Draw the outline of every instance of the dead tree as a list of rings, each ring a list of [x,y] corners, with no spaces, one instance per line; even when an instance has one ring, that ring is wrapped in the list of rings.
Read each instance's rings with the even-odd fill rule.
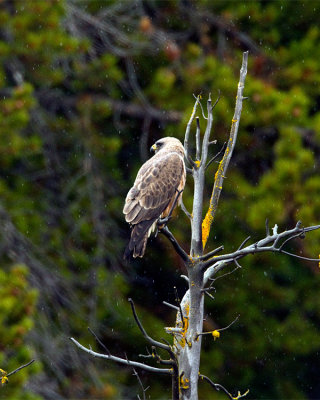
[[[231,125],[230,135],[216,173],[208,210],[203,221],[203,197],[205,181],[205,171],[214,159],[208,160],[208,147],[213,143],[210,139],[213,120],[213,110],[218,100],[213,105],[210,96],[207,102],[207,116],[205,116],[200,101],[200,96],[197,97],[190,119],[187,125],[184,142],[186,163],[188,164],[188,172],[192,175],[194,182],[194,193],[192,214],[182,207],[190,220],[191,226],[191,244],[189,254],[182,248],[166,225],[159,231],[168,238],[184,263],[187,273],[183,278],[188,281],[189,287],[178,306],[164,303],[168,306],[175,309],[177,313],[175,326],[166,328],[166,332],[173,336],[173,343],[156,341],[147,334],[137,315],[133,301],[129,299],[135,320],[141,332],[151,347],[151,352],[141,356],[148,359],[155,359],[162,367],[154,367],[147,364],[113,356],[100,341],[96,339],[105,349],[105,354],[98,353],[82,345],[73,338],[70,339],[81,349],[94,356],[121,363],[132,367],[141,384],[135,368],[140,368],[147,371],[171,376],[172,384],[172,400],[198,400],[198,382],[199,378],[208,382],[214,389],[223,391],[229,399],[238,399],[245,396],[247,392],[233,396],[222,385],[215,383],[209,378],[199,373],[202,336],[209,333],[218,338],[219,330],[211,332],[203,332],[204,305],[204,295],[210,295],[210,290],[216,274],[223,269],[233,263],[235,267],[232,272],[240,267],[239,260],[248,254],[254,254],[262,252],[275,252],[282,253],[305,260],[319,262],[319,260],[300,256],[286,252],[283,247],[293,238],[303,238],[307,232],[320,228],[320,225],[307,227],[303,227],[299,221],[293,229],[279,233],[277,224],[270,230],[266,220],[266,236],[253,244],[247,244],[251,237],[246,238],[233,253],[217,255],[223,250],[223,245],[205,254],[205,248],[210,232],[210,228],[215,216],[224,179],[236,142],[242,107],[244,86],[247,70],[248,52],[244,52],[243,56],[234,114]],[[196,131],[195,135],[196,153],[193,160],[189,150],[189,139],[192,123],[196,118]],[[205,131],[201,142],[199,119],[196,115],[199,105],[207,122]],[[164,360],[158,352],[166,352],[168,357]],[[145,390],[142,385],[144,399]]]

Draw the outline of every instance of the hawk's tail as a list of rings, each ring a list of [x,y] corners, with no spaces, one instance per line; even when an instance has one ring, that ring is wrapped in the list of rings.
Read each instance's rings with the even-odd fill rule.
[[[127,260],[131,259],[130,258],[132,254],[133,258],[139,257],[143,257],[145,250],[150,229],[156,220],[156,219],[151,220],[143,221],[133,226],[131,233],[131,237],[128,245],[125,250],[123,258]]]

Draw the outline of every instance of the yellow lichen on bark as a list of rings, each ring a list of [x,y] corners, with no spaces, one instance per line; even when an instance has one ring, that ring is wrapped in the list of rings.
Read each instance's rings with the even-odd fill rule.
[[[201,161],[199,160],[195,160],[194,162],[197,167],[198,168],[199,168]]]
[[[186,340],[186,336],[189,325],[189,317],[190,307],[189,302],[185,307],[185,312],[187,314],[183,316],[183,321],[178,323],[183,325],[181,327],[183,330],[180,336],[182,336],[180,340],[178,341],[181,347],[183,348],[187,342]]]
[[[213,219],[211,207],[209,207],[209,210],[208,210],[204,219],[202,223],[202,242],[203,248],[205,248],[210,232],[210,228],[213,221]]]
[[[241,394],[240,391],[238,391],[238,395],[234,397],[232,397],[233,400],[237,400],[241,398],[246,396],[249,392],[249,388],[245,393]]]
[[[202,240],[203,250],[205,247],[210,233],[210,229],[213,221],[214,220],[215,208],[214,204],[218,202],[220,191],[222,190],[222,186],[223,178],[225,178],[224,174],[225,161],[230,151],[231,142],[233,141],[230,137],[228,145],[226,149],[223,157],[219,164],[218,168],[215,174],[214,185],[212,193],[210,200],[210,205],[208,210],[202,223]],[[216,202],[215,200],[216,197]]]
[[[1,379],[1,384],[4,385],[6,383],[8,383],[8,377],[6,376],[2,376]]]
[[[0,375],[1,384],[3,385],[7,383],[8,381],[7,372],[0,368],[0,372],[1,376]]]
[[[183,376],[183,374],[180,378],[180,388],[183,389],[188,389],[189,387],[189,379],[187,378],[184,379]]]

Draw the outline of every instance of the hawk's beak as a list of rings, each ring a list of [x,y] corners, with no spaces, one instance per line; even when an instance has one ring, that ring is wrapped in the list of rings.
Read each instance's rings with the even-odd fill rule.
[[[150,151],[152,153],[154,153],[157,148],[156,144],[155,144],[151,146]]]

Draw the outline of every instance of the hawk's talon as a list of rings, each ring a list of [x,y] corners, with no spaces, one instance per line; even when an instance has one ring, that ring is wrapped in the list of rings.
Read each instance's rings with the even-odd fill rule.
[[[167,217],[163,218],[164,219],[159,218],[157,224],[159,227],[163,225],[167,225],[167,224],[170,220],[172,217],[172,215],[168,215]]]
[[[180,196],[183,191],[184,190],[180,190],[180,192],[176,187],[176,190],[177,194],[169,212],[169,214],[164,218],[159,218],[157,222],[157,226],[161,228],[160,229],[164,226],[166,226],[169,221],[172,217],[172,213],[177,204],[178,200]]]

